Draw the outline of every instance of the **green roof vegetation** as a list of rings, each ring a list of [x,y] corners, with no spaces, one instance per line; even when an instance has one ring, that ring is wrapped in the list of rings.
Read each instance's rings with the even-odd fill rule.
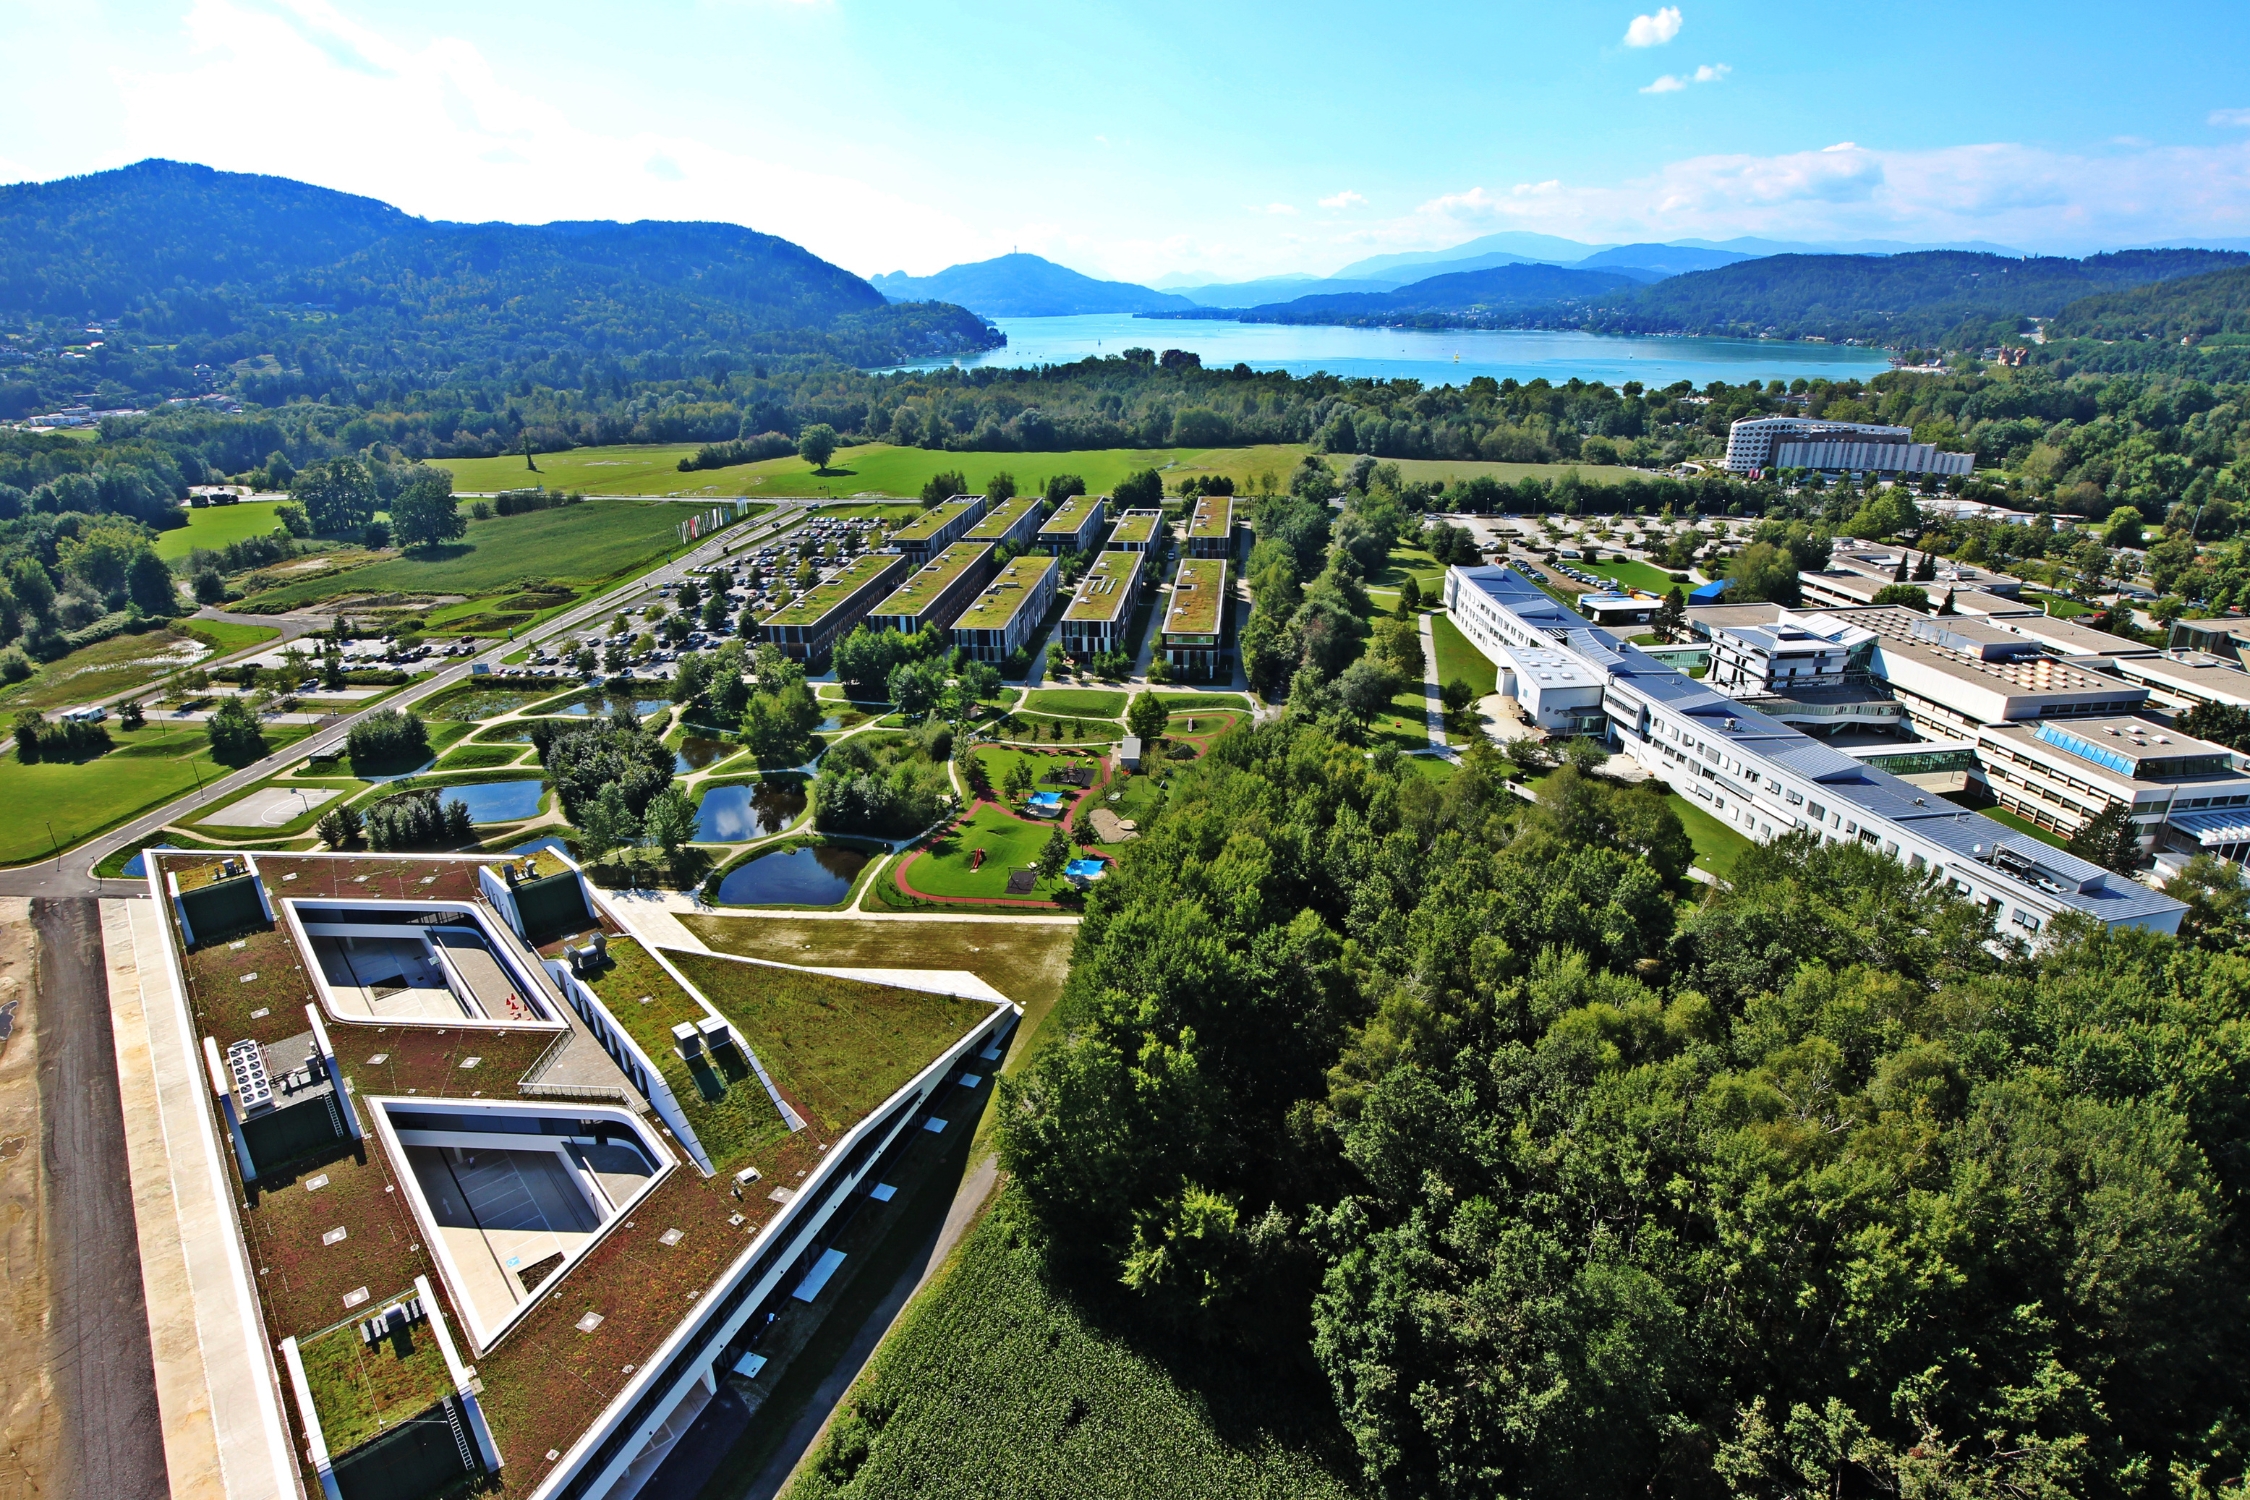
[[[890,554],[867,554],[853,561],[834,577],[801,595],[762,622],[769,626],[802,626],[816,623],[890,568],[899,566],[903,559]]]
[[[997,575],[953,623],[953,630],[1005,628],[1030,599],[1040,579],[1060,566],[1054,557],[1026,555],[1015,559]]]
[[[964,535],[967,541],[999,541],[1029,513],[1036,509],[1042,502],[1040,496],[1021,496],[993,509]]]
[[[364,1317],[355,1315],[351,1320],[299,1344],[299,1351],[326,1445],[333,1456],[348,1452],[424,1411],[454,1391],[454,1385],[430,1320],[425,1320],[394,1331],[371,1346],[362,1341],[357,1327]],[[379,1308],[370,1302],[365,1316],[377,1316],[402,1299],[396,1297]]]
[[[1174,590],[1164,626],[1166,635],[1217,635],[1220,629],[1222,602],[1226,593],[1227,564],[1222,559],[1184,559],[1175,574]]]
[[[1097,497],[1081,495],[1068,498],[1047,519],[1038,532],[1039,537],[1056,537],[1075,536],[1086,520],[1090,509],[1101,503]]]
[[[1198,499],[1189,524],[1188,534],[1191,539],[1220,539],[1228,536],[1232,527],[1233,497],[1217,496],[1206,496]]]
[[[1080,583],[1064,616],[1065,620],[1109,622],[1119,618],[1132,607],[1133,581],[1137,568],[1143,564],[1143,555],[1135,552],[1110,551],[1102,554]]]
[[[913,573],[893,592],[874,607],[872,613],[881,616],[903,615],[919,616],[931,608],[945,590],[992,552],[991,544],[963,541],[950,545],[929,563]]]
[[[933,537],[945,526],[966,512],[974,502],[965,500],[944,503],[931,509],[919,518],[893,533],[891,539],[895,545],[926,541]]]
[[[1162,518],[1160,511],[1148,510],[1144,511],[1128,511],[1120,518],[1109,539],[1112,547],[1129,544],[1143,545],[1151,541]]]

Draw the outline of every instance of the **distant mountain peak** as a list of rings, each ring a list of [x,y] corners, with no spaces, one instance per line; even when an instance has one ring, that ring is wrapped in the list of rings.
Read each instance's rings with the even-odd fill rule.
[[[933,300],[955,303],[986,317],[1022,317],[1151,312],[1185,309],[1196,305],[1188,299],[1135,284],[1095,279],[1029,252],[1014,252],[984,261],[951,266],[931,276],[918,278],[895,272],[870,278],[872,284],[893,302]]]

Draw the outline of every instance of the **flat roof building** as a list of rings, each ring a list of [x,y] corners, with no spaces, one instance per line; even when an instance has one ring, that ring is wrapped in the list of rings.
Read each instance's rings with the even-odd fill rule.
[[[870,611],[868,622],[872,629],[893,629],[905,635],[915,635],[927,626],[947,627],[995,572],[995,548],[992,544],[964,541],[953,544],[910,575]]]
[[[1065,648],[1079,656],[1122,649],[1128,636],[1135,610],[1144,592],[1149,554],[1143,551],[1105,550],[1079,582],[1061,621],[1061,637]]]
[[[1093,549],[1096,545],[1106,512],[1105,498],[1080,495],[1067,498],[1048,516],[1036,535],[1036,543],[1052,556],[1072,555]]]
[[[832,578],[801,595],[759,623],[763,637],[792,658],[809,663],[830,648],[835,641],[866,617],[871,608],[894,588],[913,565],[905,555],[866,554],[850,562]]]
[[[1161,644],[1171,671],[1186,680],[1215,680],[1229,672],[1229,646],[1232,609],[1228,565],[1225,559],[1186,557],[1178,565],[1162,629]]]
[[[1611,592],[1603,591],[1579,595],[1578,605],[1596,624],[1610,628],[1640,628],[1650,624],[1662,603],[1661,599],[1652,595],[1626,591]]]
[[[1933,445],[1913,443],[1910,427],[1830,421],[1790,416],[1768,416],[1737,421],[1731,425],[1724,467],[1733,474],[1754,474],[1784,468],[1863,473],[1967,475],[1974,470],[1973,455],[1940,452]]]
[[[1187,524],[1187,551],[1189,556],[1203,558],[1232,558],[1235,548],[1235,502],[1232,496],[1203,495],[1197,498]]]
[[[988,501],[982,496],[957,498],[933,507],[891,535],[889,543],[918,565],[961,538],[985,515]]]
[[[2120,654],[2103,658],[2107,669],[2147,689],[2152,703],[2172,713],[2186,712],[2202,704],[2219,704],[2239,708],[2250,708],[2250,675],[2227,660],[2198,651],[2174,651],[2161,654]]]
[[[1001,663],[1032,644],[1054,600],[1060,574],[1059,560],[1047,555],[1025,554],[1014,559],[996,575],[953,621],[952,632],[953,643],[975,660]]]
[[[1105,550],[1141,552],[1155,550],[1164,516],[1160,510],[1135,509],[1125,511],[1105,543]]]
[[[1044,514],[1044,502],[1041,496],[1018,496],[990,509],[964,536],[964,540],[1027,548],[1032,544]]]
[[[1978,734],[1978,754],[1986,782],[2001,807],[2035,825],[2068,836],[2112,804],[2129,808],[2141,842],[2156,846],[2166,821],[2176,812],[2250,807],[2250,776],[2242,775],[2238,753],[2136,717],[1990,725]]]

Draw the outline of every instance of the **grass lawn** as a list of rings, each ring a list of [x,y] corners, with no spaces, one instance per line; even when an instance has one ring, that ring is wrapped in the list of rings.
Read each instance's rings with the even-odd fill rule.
[[[528,753],[528,747],[501,745],[469,744],[448,752],[433,769],[444,771],[481,769],[511,765],[521,756]]]
[[[1158,1333],[1111,1287],[1057,1288],[1044,1277],[1041,1257],[1013,1232],[1014,1206],[1003,1197],[884,1339],[820,1447],[800,1467],[786,1500],[915,1495],[930,1500],[1006,1495],[1019,1500],[1074,1500],[1089,1495],[1345,1497],[1359,1495],[1358,1466],[1326,1385],[1308,1362],[1294,1364]],[[866,1443],[861,1462],[826,1463],[839,1445]],[[879,1433],[856,1415],[862,1403],[889,1408]]]
[[[275,514],[277,502],[264,501],[186,510],[187,526],[157,533],[154,550],[167,563],[183,562],[194,548],[219,549],[231,543],[271,533],[281,525]]]
[[[1606,561],[1598,564],[1580,566],[1582,570],[1618,583],[1662,596],[1675,586],[1668,572],[1644,563],[1629,561]]]
[[[1666,796],[1666,801],[1680,818],[1694,848],[1696,865],[1722,878],[1730,876],[1736,860],[1753,842],[1708,812],[1695,800],[1675,792]]]
[[[1056,923],[967,923],[917,922],[908,927],[888,920],[791,920],[690,914],[680,920],[711,948],[726,953],[816,967],[864,968],[897,967],[906,957],[901,948],[911,946],[911,963],[919,968],[964,970],[973,973],[1025,1008],[1021,1036],[1030,1039],[1059,996],[1068,972],[1076,926]],[[1026,1046],[1015,1046],[1001,1071],[1013,1071],[1026,1054]]]
[[[684,443],[656,445],[623,445],[535,455],[538,472],[529,471],[521,454],[484,458],[441,458],[429,462],[452,473],[456,489],[466,492],[493,492],[543,485],[551,489],[576,490],[591,495],[669,495],[676,493],[725,497],[739,493],[729,482],[737,470],[681,472],[678,461],[695,453],[701,444]]]
[[[940,471],[962,472],[972,493],[982,492],[994,473],[1013,473],[1025,494],[1041,488],[1049,476],[1074,473],[1085,480],[1090,494],[1106,494],[1129,475],[1150,468],[1167,469],[1167,479],[1193,472],[1218,472],[1210,465],[1208,451],[1194,448],[1086,450],[1054,453],[964,453],[900,447],[880,443],[840,449],[822,474],[801,458],[790,456],[679,479],[701,478],[727,484],[726,494],[847,497],[868,493],[918,497],[924,483]],[[1285,479],[1302,449],[1276,449],[1263,464]]]
[[[2068,619],[2094,612],[2093,607],[2061,595],[2025,589],[2021,597],[2026,604],[2043,606],[2052,617]]]
[[[705,955],[667,952],[667,957],[740,1031],[778,1087],[825,1138],[831,1140],[894,1093],[991,1013],[989,1005],[969,1000],[751,964]]]
[[[37,669],[31,677],[0,692],[0,710],[10,714],[25,707],[48,711],[94,701],[151,684],[207,655],[189,636],[169,630],[153,630],[140,634],[124,634],[82,648]]]
[[[1497,671],[1495,664],[1473,645],[1447,615],[1439,614],[1431,618],[1432,636],[1435,645],[1437,674],[1440,684],[1452,682],[1457,678],[1468,682],[1480,698],[1496,691]]]
[[[281,634],[279,627],[241,624],[235,622],[189,618],[178,622],[180,627],[222,656],[273,640]]]
[[[374,563],[266,591],[245,602],[244,608],[260,612],[278,612],[340,595],[368,593],[435,593],[488,594],[540,579],[559,585],[583,586],[640,570],[677,547],[677,525],[688,513],[681,507],[659,503],[593,501],[515,516],[470,521],[464,539],[423,555],[386,557]]]
[[[1985,806],[1974,809],[1982,815],[2011,829],[2035,838],[2053,847],[2068,849],[2068,841],[2064,836],[2043,828],[2003,808],[1996,806]]]
[[[942,835],[906,871],[906,885],[926,895],[988,899],[1008,899],[1007,882],[1011,871],[1036,863],[1055,823],[1028,821],[987,804],[966,825]],[[987,750],[978,753],[987,759],[996,789],[1001,784],[1011,752]],[[1042,881],[1032,897],[1050,897],[1058,883]],[[970,870],[972,850],[983,849],[986,855],[979,870]]]
[[[230,772],[210,759],[206,734],[200,724],[111,731],[116,747],[106,755],[81,763],[24,765],[11,755],[0,762],[0,866],[30,862],[52,854],[55,843],[65,849]],[[277,749],[303,736],[298,726],[269,726],[265,734],[269,747]]]
[[[1247,713],[1251,707],[1248,700],[1244,695],[1228,693],[1160,693],[1156,694],[1175,715],[1204,710],[1230,710]]]
[[[1017,713],[1015,719],[1020,727],[1012,731],[995,728],[990,732],[1004,739],[1017,742],[1049,742],[1059,745],[1072,745],[1084,743],[1113,744],[1127,733],[1120,724],[1110,719],[1058,718],[1050,715]]]
[[[1087,689],[1050,689],[1035,689],[1029,693],[1023,706],[1026,710],[1039,713],[1114,718],[1121,716],[1126,708],[1127,696],[1124,692]]]

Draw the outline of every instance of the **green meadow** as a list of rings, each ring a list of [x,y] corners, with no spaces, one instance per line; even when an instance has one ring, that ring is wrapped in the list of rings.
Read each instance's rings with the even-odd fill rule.
[[[273,532],[280,524],[275,516],[276,502],[265,501],[187,510],[188,525],[158,533],[155,544],[157,555],[168,564],[182,562],[197,548],[218,549],[229,544]]]

